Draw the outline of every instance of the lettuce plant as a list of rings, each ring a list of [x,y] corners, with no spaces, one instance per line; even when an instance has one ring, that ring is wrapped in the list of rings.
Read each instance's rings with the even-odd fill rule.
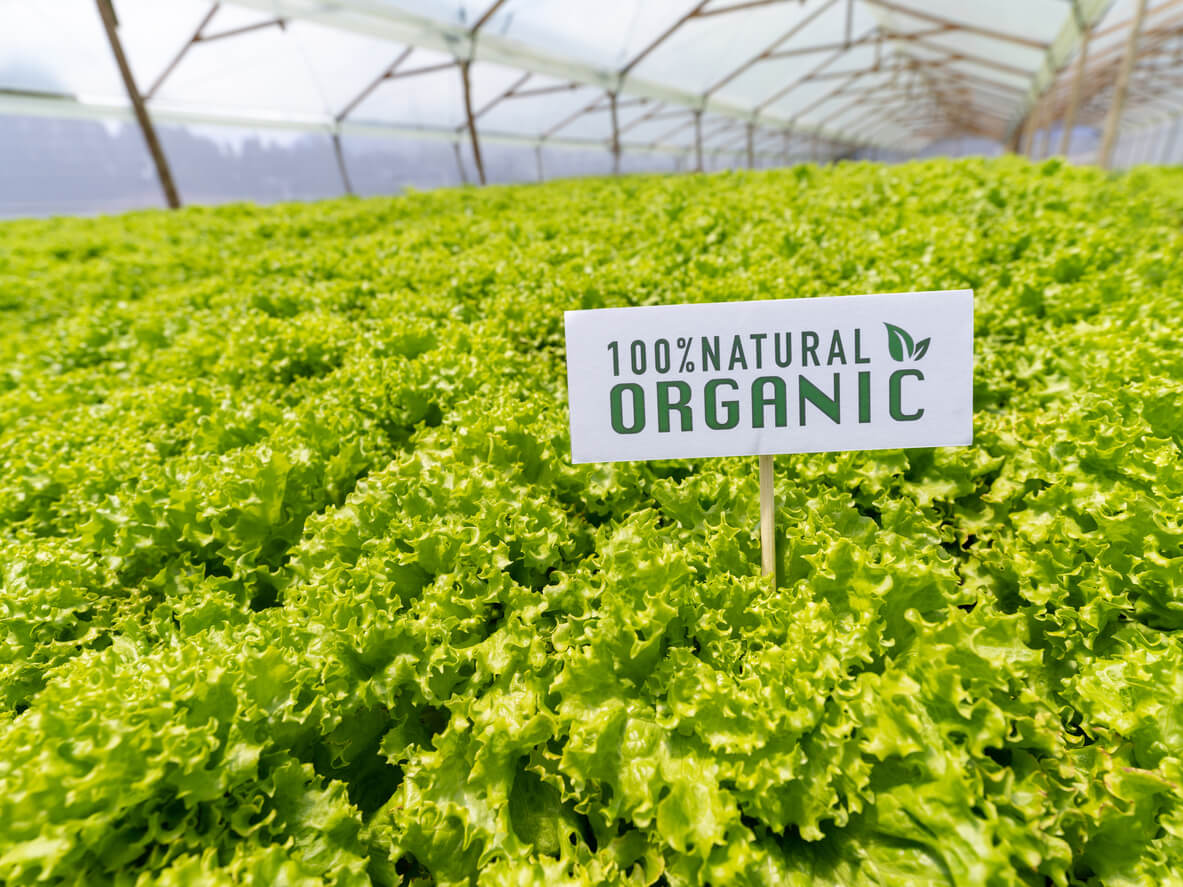
[[[565,182],[263,208],[242,205],[0,225],[0,882],[12,885],[470,885],[1183,885],[1183,555],[1183,173],[1144,169],[1126,176],[1007,158]],[[778,582],[761,579],[754,459],[570,465],[561,316],[563,309],[971,287],[977,292],[974,447],[777,457]],[[897,329],[892,348],[916,358],[928,345]]]

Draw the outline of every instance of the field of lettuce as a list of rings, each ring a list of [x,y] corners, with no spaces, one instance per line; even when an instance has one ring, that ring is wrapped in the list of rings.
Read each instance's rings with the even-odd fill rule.
[[[829,885],[1183,885],[1183,172],[1142,170],[1123,176],[1012,159],[569,182],[263,208],[245,206],[0,224],[0,883],[7,885]],[[756,459],[570,465],[561,312],[568,308],[973,287],[977,294],[974,447],[777,457],[780,583],[760,579]]]

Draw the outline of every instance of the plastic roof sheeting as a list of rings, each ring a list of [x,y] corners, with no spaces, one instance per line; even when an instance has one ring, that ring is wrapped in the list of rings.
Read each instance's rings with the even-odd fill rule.
[[[753,152],[769,158],[800,150],[874,145],[912,152],[936,138],[973,133],[998,140],[1008,139],[1038,102],[1059,101],[1083,32],[1095,22],[1096,88],[1085,97],[1082,120],[1102,113],[1113,62],[1120,57],[1125,34],[1113,26],[1129,18],[1135,0],[998,0],[974,5],[953,0],[288,0],[238,0],[216,4],[199,0],[115,0],[122,41],[152,116],[175,122],[278,127],[338,133],[429,135],[463,144],[469,138],[462,67],[467,66],[475,128],[482,139],[536,145],[607,148],[613,144],[612,94],[616,94],[616,129],[622,149],[692,153],[701,130],[701,151],[744,153],[750,136]],[[127,115],[127,99],[92,0],[0,0],[0,112],[80,116]],[[1183,30],[1182,0],[1152,0],[1151,48],[1166,47],[1171,27]],[[1158,120],[1153,87],[1138,82],[1133,90],[1133,119]]]

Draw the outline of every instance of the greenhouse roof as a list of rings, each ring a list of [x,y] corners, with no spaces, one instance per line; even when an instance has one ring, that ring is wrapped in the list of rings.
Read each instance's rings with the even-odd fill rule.
[[[1095,37],[1080,119],[1103,115],[1136,0],[1000,0],[979,4],[934,0],[349,0],[236,0],[232,2],[117,0],[118,31],[136,82],[153,117],[163,121],[378,135],[412,135],[461,142],[480,140],[689,153],[696,149],[779,153],[791,138],[833,148],[875,146],[909,152],[942,137],[973,134],[1001,141],[1014,138],[1034,106],[1044,113],[1068,102],[1070,63],[1090,30]],[[94,0],[0,1],[0,113],[127,117],[130,107]],[[1178,49],[1180,0],[1151,3],[1144,45],[1163,54]],[[1136,114],[1162,113],[1150,88],[1135,82],[1131,92]]]

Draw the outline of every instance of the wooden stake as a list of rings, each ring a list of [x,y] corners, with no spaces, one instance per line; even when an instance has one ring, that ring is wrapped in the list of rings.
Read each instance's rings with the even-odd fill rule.
[[[772,576],[775,582],[776,563],[775,536],[774,464],[772,455],[758,455],[759,467],[762,567],[763,576]]]

